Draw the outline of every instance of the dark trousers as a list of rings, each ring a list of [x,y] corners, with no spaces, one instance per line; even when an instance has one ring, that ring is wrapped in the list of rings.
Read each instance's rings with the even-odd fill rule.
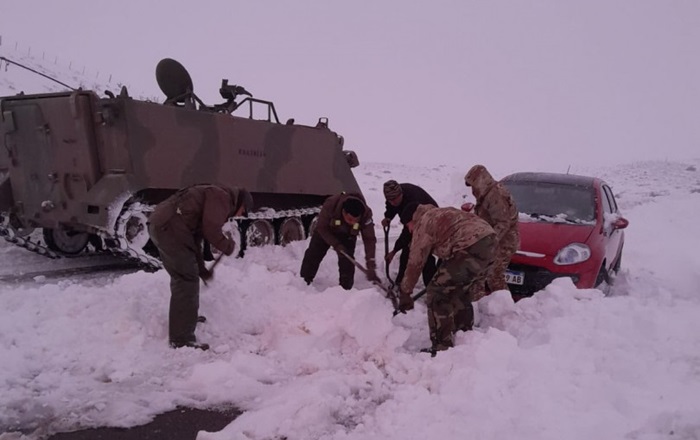
[[[195,240],[178,219],[174,219],[159,227],[149,224],[149,232],[152,240],[159,251],[163,266],[170,276],[170,286],[171,294],[169,312],[169,341],[176,344],[192,342],[196,342],[195,331],[197,322],[199,303],[199,272],[195,248]]]
[[[314,233],[311,237],[309,245],[304,255],[300,271],[300,275],[309,285],[315,278],[322,260],[331,246],[321,238],[320,234]],[[338,253],[339,284],[346,290],[352,289],[354,282],[355,266],[346,258]],[[357,240],[357,236],[347,236],[340,238],[342,245],[346,248],[348,255],[354,258],[354,254]]]
[[[422,279],[426,287],[434,276],[437,270],[436,260],[434,256],[430,253],[422,270]],[[399,267],[395,282],[399,286],[404,276],[410,255],[410,241],[409,245],[401,251],[399,262]]]

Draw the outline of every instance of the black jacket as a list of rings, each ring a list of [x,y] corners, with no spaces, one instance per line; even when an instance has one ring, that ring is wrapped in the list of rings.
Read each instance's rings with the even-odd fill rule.
[[[390,220],[401,213],[406,206],[413,202],[420,204],[427,204],[439,207],[435,200],[423,189],[416,185],[408,183],[400,183],[403,195],[402,201],[399,205],[395,207],[386,200],[384,217]],[[394,253],[409,246],[411,241],[411,233],[405,225],[394,246]]]

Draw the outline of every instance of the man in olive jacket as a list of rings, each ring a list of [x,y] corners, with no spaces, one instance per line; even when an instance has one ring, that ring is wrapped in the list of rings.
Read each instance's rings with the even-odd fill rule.
[[[454,333],[458,330],[471,330],[473,322],[473,312],[469,290],[471,284],[482,278],[495,256],[496,234],[489,224],[475,215],[452,207],[439,208],[429,205],[408,205],[407,210],[415,210],[412,219],[407,225],[413,234],[410,256],[405,276],[401,284],[399,308],[404,311],[412,309],[414,304],[411,295],[428,255],[434,254],[443,261],[427,287],[428,321],[432,346],[430,350],[434,356],[437,351],[446,350],[454,345]]]
[[[316,229],[312,234],[309,245],[304,255],[299,275],[309,284],[313,281],[318,271],[319,267],[329,248],[333,248],[338,254],[339,284],[346,290],[352,289],[354,282],[355,265],[343,255],[341,251],[354,258],[357,236],[361,234],[365,250],[366,266],[368,271],[367,278],[371,281],[377,281],[375,256],[376,250],[376,239],[371,209],[366,204],[361,194],[343,193],[329,197],[324,203],[318,217]]]
[[[213,274],[206,269],[202,256],[202,240],[205,239],[225,255],[231,255],[235,247],[233,240],[222,233],[222,227],[230,217],[243,215],[252,209],[253,201],[249,192],[241,188],[232,188],[210,184],[203,184],[188,187],[179,191],[158,205],[149,218],[149,233],[154,244],[158,248],[163,265],[171,278],[170,284],[171,294],[169,313],[169,335],[170,345],[174,348],[186,346],[207,350],[209,345],[196,343],[195,330],[198,318],[199,298],[199,277],[206,281]]]
[[[483,165],[474,165],[465,176],[465,185],[471,188],[477,204],[473,208],[475,214],[491,225],[496,232],[498,245],[496,259],[487,274],[483,283],[475,283],[472,288],[473,301],[477,301],[484,296],[498,290],[509,290],[505,278],[505,272],[512,256],[517,250],[519,246],[518,213],[514,200],[506,187],[495,180]]]

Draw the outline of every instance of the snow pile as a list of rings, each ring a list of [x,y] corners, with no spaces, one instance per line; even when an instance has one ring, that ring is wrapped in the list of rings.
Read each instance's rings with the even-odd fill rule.
[[[209,321],[198,326],[197,337],[213,347],[208,353],[190,349],[171,350],[167,345],[168,274],[138,272],[126,275],[0,284],[0,430],[42,433],[92,426],[131,426],[148,422],[154,415],[184,405],[202,408],[234,403],[246,412],[220,433],[200,433],[198,439],[367,439],[482,438],[562,439],[625,438],[641,440],[700,437],[700,295],[700,262],[696,218],[700,213],[699,175],[686,168],[698,165],[698,160],[686,163],[653,162],[629,164],[599,171],[619,195],[624,216],[629,220],[622,270],[610,297],[597,290],[576,290],[568,279],[559,279],[533,297],[514,304],[507,292],[499,292],[478,302],[478,329],[457,335],[456,347],[433,358],[417,351],[429,345],[425,305],[420,300],[413,312],[392,318],[390,302],[358,274],[354,290],[347,292],[338,287],[335,256],[328,255],[311,287],[297,276],[307,242],[249,250],[245,259],[224,259],[210,285],[201,289],[201,312]],[[391,178],[423,185],[442,205],[459,205],[464,199],[463,175],[468,166],[424,168],[385,164],[362,164],[355,172],[379,223],[383,212],[382,182]],[[22,270],[29,261],[25,249],[0,246],[1,265]],[[378,255],[383,255],[382,232],[378,226]],[[495,177],[509,170],[494,170]],[[394,224],[392,238],[400,231]]]

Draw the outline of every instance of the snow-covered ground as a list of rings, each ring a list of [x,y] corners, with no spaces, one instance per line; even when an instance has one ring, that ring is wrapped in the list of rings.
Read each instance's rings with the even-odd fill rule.
[[[196,331],[200,340],[212,344],[209,352],[167,347],[168,276],[165,272],[50,279],[0,284],[0,432],[37,429],[31,436],[95,426],[132,426],[148,422],[155,415],[182,405],[202,408],[225,404],[238,406],[246,412],[219,433],[200,432],[198,439],[460,439],[700,439],[700,236],[697,225],[700,208],[700,159],[683,162],[645,162],[571,172],[596,175],[610,182],[629,221],[622,270],[610,297],[597,290],[576,290],[568,280],[559,280],[534,296],[514,304],[506,292],[498,292],[478,302],[479,326],[472,332],[458,334],[456,347],[433,358],[417,351],[429,344],[425,305],[420,301],[413,312],[393,318],[390,302],[358,274],[354,290],[347,292],[338,287],[335,256],[327,256],[313,285],[307,286],[297,275],[307,241],[250,250],[244,259],[226,259],[217,269],[214,280],[201,291],[201,311],[209,320]],[[465,153],[465,164],[430,168],[364,163],[355,172],[378,222],[383,212],[382,183],[391,178],[423,185],[442,205],[459,205],[467,192],[461,177],[471,165]],[[0,265],[24,272],[33,261],[24,249],[0,245]],[[516,170],[486,163],[497,177]],[[378,226],[378,254],[383,256],[383,233]],[[394,224],[392,238],[400,231]]]

